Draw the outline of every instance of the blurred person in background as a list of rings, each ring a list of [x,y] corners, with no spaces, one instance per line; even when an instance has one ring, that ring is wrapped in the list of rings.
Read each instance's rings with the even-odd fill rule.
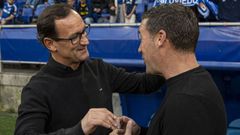
[[[37,6],[44,3],[44,0],[26,0],[26,2],[24,6],[24,7],[29,8],[33,8],[31,9],[35,10]]]
[[[117,20],[116,15],[116,10],[117,6],[116,8],[117,4],[117,1],[113,0],[109,0],[107,1],[108,3],[108,11],[110,16],[109,21],[109,23],[116,23],[116,18]]]
[[[77,11],[78,11],[78,12],[81,16],[83,20],[84,20],[86,24],[89,24],[93,22],[93,18],[91,18],[91,14],[90,10],[91,8],[91,4],[90,6],[88,2],[87,4],[87,0],[80,0]]]
[[[4,6],[4,0],[0,0],[0,13],[3,8]]]
[[[124,23],[124,18],[123,9],[122,4],[123,6],[123,0],[117,0],[117,7],[116,11],[117,9],[116,14],[116,21],[120,23]]]
[[[136,0],[123,0],[123,9],[124,19],[125,23],[135,23],[136,21],[136,9],[137,5]]]
[[[7,0],[7,2],[5,3],[3,8],[1,12],[0,10],[0,24],[4,25],[5,24],[12,24],[14,23],[14,19],[17,13],[17,7],[14,3],[14,0]]]
[[[107,0],[91,0],[91,5],[90,14],[93,21],[90,23],[109,23],[109,18],[104,17],[102,16],[103,12],[106,13],[107,13],[108,4]]]
[[[71,7],[74,9],[75,0],[67,0],[66,3]]]
[[[240,0],[219,0],[219,5],[218,3],[219,9],[219,20],[223,22],[240,22]]]
[[[195,0],[183,1],[185,0],[180,1],[164,0],[154,0],[153,7],[160,6],[158,5],[164,4],[168,4],[179,3],[183,5],[191,8],[194,12],[198,18],[198,20],[202,22],[203,21],[217,21],[218,19],[218,0]]]

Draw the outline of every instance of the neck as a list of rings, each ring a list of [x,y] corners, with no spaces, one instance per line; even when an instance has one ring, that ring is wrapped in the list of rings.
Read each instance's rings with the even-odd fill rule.
[[[194,53],[183,54],[175,53],[172,55],[166,61],[165,66],[163,66],[162,71],[163,76],[167,79],[171,78],[185,72],[195,68],[199,66],[199,64],[198,64]]]
[[[80,61],[79,63],[75,63],[68,60],[59,59],[53,55],[52,54],[52,58],[59,63],[72,68],[74,70],[76,70],[80,65]]]

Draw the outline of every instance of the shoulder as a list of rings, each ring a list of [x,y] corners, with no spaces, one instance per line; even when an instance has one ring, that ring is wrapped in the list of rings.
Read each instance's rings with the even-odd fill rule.
[[[51,85],[52,80],[51,82],[51,78],[49,74],[43,71],[43,69],[41,69],[41,70],[31,77],[29,81],[25,86],[23,90],[25,89],[36,90],[40,90],[44,88],[42,87],[47,87],[50,83]]]
[[[91,66],[93,68],[104,69],[108,69],[110,67],[115,67],[113,65],[103,61],[102,59],[96,58],[92,58],[90,59],[89,59],[86,61],[84,63],[85,66]]]
[[[14,9],[18,9],[17,8],[16,4],[13,4]]]

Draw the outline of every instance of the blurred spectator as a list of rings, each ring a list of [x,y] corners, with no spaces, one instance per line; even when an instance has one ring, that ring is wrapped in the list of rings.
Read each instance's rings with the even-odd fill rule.
[[[34,16],[32,20],[32,23],[36,23],[38,16],[49,6],[50,6],[49,2],[48,4],[49,0],[44,0],[44,3],[42,4],[38,4],[34,12]]]
[[[0,0],[0,13],[3,8],[4,6],[4,0]]]
[[[218,11],[217,0],[194,0],[182,1],[164,0],[155,0],[153,4],[153,7],[157,6],[161,4],[170,4],[179,2],[185,6],[187,6],[191,8],[195,13],[196,15],[199,19],[199,21],[216,21],[218,18]]]
[[[124,23],[124,18],[123,9],[122,4],[123,6],[123,0],[117,0],[117,3],[116,8],[117,6],[116,11],[117,9],[116,14],[116,22],[123,23]]]
[[[135,23],[136,21],[136,6],[137,8],[136,0],[123,0],[123,11],[125,19],[125,23]]]
[[[92,0],[91,4],[91,8],[90,12],[91,10],[90,14],[93,20],[94,21],[90,23],[108,23],[109,21],[106,17],[102,16],[103,11],[105,13],[107,13],[107,10],[108,2],[104,0]]]
[[[219,5],[219,20],[221,21],[236,22],[240,22],[240,0],[220,0]]]
[[[85,23],[89,24],[93,22],[93,20],[90,16],[90,10],[89,12],[90,7],[89,2],[88,4],[86,0],[80,0],[79,6],[77,7],[79,7],[77,11],[78,11],[78,12],[81,16],[85,22]]]
[[[0,13],[0,20],[2,25],[6,24],[10,24],[14,22],[14,18],[16,15],[17,11],[17,7],[14,3],[14,0],[7,0],[7,1],[4,5],[3,9]]]
[[[147,0],[136,0],[136,4],[137,4],[135,13],[136,15],[136,22],[141,22],[143,13],[146,11],[147,11],[148,4],[146,7],[146,3],[151,2]]]
[[[218,19],[218,5],[217,7],[218,1],[216,0],[198,0],[197,11],[198,11],[197,15],[198,14],[199,21],[217,21]]]
[[[54,5],[55,4],[55,0],[48,0],[49,5]]]
[[[72,7],[73,9],[74,7],[75,0],[67,0],[66,3]]]
[[[55,4],[60,3],[67,3],[67,0],[54,0],[54,2]]]
[[[109,22],[112,23],[116,23],[116,9],[117,1],[113,0],[108,0],[107,2],[108,4],[108,8],[107,6],[108,9],[108,13],[109,11],[110,17]]]
[[[37,5],[42,4],[45,2],[42,0],[26,0],[26,3],[24,7],[28,8],[32,8],[34,12],[35,8],[36,10]]]

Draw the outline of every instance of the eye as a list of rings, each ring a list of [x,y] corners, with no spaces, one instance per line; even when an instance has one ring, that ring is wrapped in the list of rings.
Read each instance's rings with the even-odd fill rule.
[[[141,40],[142,38],[141,34],[142,33],[138,32],[138,39]]]
[[[74,35],[69,39],[74,40],[78,40],[79,34],[80,33],[78,33]]]

